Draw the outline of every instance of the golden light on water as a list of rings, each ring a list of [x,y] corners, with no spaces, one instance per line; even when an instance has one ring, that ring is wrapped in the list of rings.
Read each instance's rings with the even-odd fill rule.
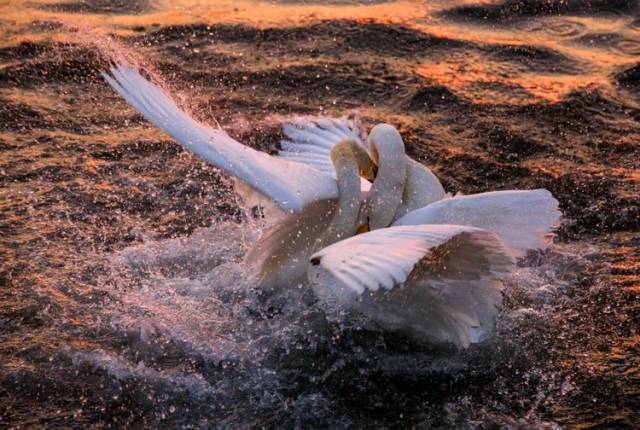
[[[545,0],[261,1],[237,0],[0,0],[0,261],[0,283],[11,286],[0,290],[0,425],[32,426],[205,427],[221,422],[237,427],[310,427],[340,423],[370,426],[457,428],[482,423],[498,428],[521,424],[534,428],[604,428],[611,424],[634,428],[639,336],[635,331],[640,275],[638,216],[640,117],[640,24],[636,9],[608,7],[609,2]],[[138,68],[198,120],[220,125],[239,141],[271,154],[277,150],[283,119],[296,115],[361,115],[365,129],[380,121],[395,125],[401,133],[409,156],[428,167],[441,179],[447,192],[468,194],[494,190],[546,188],[559,200],[564,218],[548,251],[532,251],[506,282],[498,332],[491,342],[459,357],[437,356],[434,370],[431,349],[378,331],[327,324],[299,284],[285,304],[260,295],[251,285],[242,257],[257,239],[253,218],[246,218],[228,176],[182,149],[172,138],[137,114],[99,75],[110,66],[107,60],[122,60]],[[523,13],[509,9],[503,17],[455,13],[465,3],[485,12],[495,6],[534,5]],[[557,13],[547,7],[570,4],[579,9]]]
[[[50,40],[56,42],[75,42],[77,38],[72,29],[80,27],[94,34],[136,35],[142,30],[149,31],[168,26],[199,24],[249,25],[257,28],[302,26],[327,20],[350,20],[402,25],[437,37],[481,45],[486,43],[508,46],[531,46],[545,48],[574,59],[578,65],[569,73],[542,73],[538,70],[532,73],[507,67],[499,61],[452,53],[436,62],[414,58],[411,66],[415,67],[417,74],[436,84],[446,85],[459,94],[478,102],[490,103],[497,99],[505,102],[530,103],[542,100],[554,102],[576,90],[597,86],[607,91],[613,91],[608,79],[612,73],[631,62],[640,50],[640,43],[636,38],[638,30],[629,16],[551,18],[546,25],[518,22],[502,27],[475,25],[472,32],[465,24],[442,19],[438,14],[447,5],[441,2],[407,1],[377,2],[362,4],[348,2],[301,4],[293,2],[272,2],[237,0],[198,1],[192,0],[177,3],[163,0],[132,2],[110,14],[92,13],[79,3],[75,6],[80,13],[74,13],[71,5],[63,12],[56,9],[57,1],[16,0],[0,4],[1,25],[0,30],[0,45],[14,45],[22,41]],[[623,36],[612,44],[601,46],[582,38],[587,30],[594,34],[606,34],[616,31]],[[60,21],[67,26],[51,32],[50,25]],[[522,97],[518,93],[518,88],[528,92],[530,96]],[[457,6],[473,2],[456,2]]]

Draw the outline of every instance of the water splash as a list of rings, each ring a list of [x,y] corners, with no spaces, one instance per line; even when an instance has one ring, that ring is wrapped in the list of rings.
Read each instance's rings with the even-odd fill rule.
[[[545,422],[535,410],[549,402],[568,382],[547,369],[549,339],[543,337],[557,329],[549,320],[549,314],[575,284],[575,270],[588,250],[571,247],[554,247],[544,255],[535,254],[506,280],[506,299],[496,338],[463,352],[418,343],[397,333],[386,333],[361,319],[329,312],[318,306],[306,285],[289,285],[284,296],[267,297],[252,284],[242,262],[243,255],[260,230],[249,224],[220,223],[182,238],[148,241],[106,256],[112,267],[100,286],[112,299],[102,310],[102,319],[113,335],[128,345],[125,353],[102,349],[92,352],[66,351],[74,361],[104,371],[121,382],[152,387],[172,400],[180,393],[187,396],[192,407],[202,407],[205,402],[215,402],[204,415],[222,416],[227,413],[234,424],[265,423],[263,414],[273,414],[274,423],[292,422],[309,423],[314,416],[324,422],[351,422],[347,413],[335,412],[346,400],[342,390],[351,385],[360,386],[362,396],[372,396],[371,389],[387,378],[430,381],[426,386],[416,385],[414,395],[434,403],[433,394],[507,372],[511,378],[503,390],[519,397],[530,383],[534,390],[533,397],[525,402],[528,408],[526,422]],[[477,402],[472,397],[443,406],[451,422],[485,418],[480,407],[473,409],[473,418],[461,404]],[[178,423],[188,418],[183,407],[169,413],[171,400],[150,407],[165,417],[160,421]],[[407,389],[392,385],[384,389],[387,396]],[[382,409],[388,410],[402,406],[393,400]],[[414,399],[403,407],[415,408]]]

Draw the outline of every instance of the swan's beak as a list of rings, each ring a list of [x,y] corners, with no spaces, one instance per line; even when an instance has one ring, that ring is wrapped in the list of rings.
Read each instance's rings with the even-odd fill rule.
[[[366,168],[360,171],[360,176],[367,180],[371,182],[373,182],[377,176],[378,168],[374,163],[370,163],[370,165]]]
[[[357,228],[356,235],[369,232],[370,230],[371,232],[370,227],[368,223],[366,224],[361,225]]]

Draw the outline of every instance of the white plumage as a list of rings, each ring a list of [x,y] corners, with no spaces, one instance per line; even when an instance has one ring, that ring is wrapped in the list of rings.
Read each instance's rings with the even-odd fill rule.
[[[558,203],[547,190],[493,192],[448,198],[439,180],[430,170],[405,155],[403,141],[395,127],[379,123],[366,138],[356,121],[345,118],[295,118],[283,125],[284,138],[277,158],[238,143],[221,129],[201,124],[182,111],[168,95],[129,66],[119,65],[103,75],[107,82],[150,122],[163,129],[184,147],[232,176],[237,182],[236,191],[251,201],[260,201],[269,208],[277,208],[273,221],[245,259],[252,266],[261,285],[286,287],[307,275],[314,291],[321,300],[364,314],[385,328],[403,329],[434,342],[449,342],[462,347],[490,336],[501,295],[500,277],[511,271],[514,256],[521,256],[528,250],[548,246],[551,231],[559,219]],[[365,227],[374,231],[357,235]],[[372,183],[360,176],[371,177]]]
[[[386,328],[407,330],[435,342],[450,342],[463,347],[483,339],[492,332],[494,319],[501,296],[502,285],[498,278],[512,270],[513,260],[497,235],[488,231],[466,226],[452,225],[417,225],[392,227],[353,237],[329,246],[311,256],[308,274],[313,290],[324,302],[345,307],[364,314]]]
[[[558,223],[561,214],[558,208],[558,201],[544,188],[534,190],[514,190],[490,192],[446,198],[406,214],[394,222],[393,226],[401,226],[431,224],[459,224],[481,228],[497,233],[507,246],[518,256],[524,255],[527,250],[544,249],[549,245],[552,236],[549,231]]]
[[[319,171],[336,178],[336,171],[330,156],[331,150],[336,143],[346,139],[353,139],[366,150],[367,146],[361,135],[357,122],[348,118],[296,117],[283,124],[282,130],[287,138],[280,141],[281,149],[277,156],[290,160],[308,165]],[[365,179],[361,177],[361,191],[366,192],[371,188],[371,183]]]
[[[123,65],[119,65],[111,70],[113,77],[103,72],[103,76],[112,87],[148,120],[168,133],[185,148],[246,184],[275,202],[283,211],[300,213],[306,204],[318,200],[338,198],[338,190],[334,178],[302,163],[292,162],[257,151],[234,140],[222,129],[215,129],[197,122],[183,111],[159,88],[145,79],[133,68]]]

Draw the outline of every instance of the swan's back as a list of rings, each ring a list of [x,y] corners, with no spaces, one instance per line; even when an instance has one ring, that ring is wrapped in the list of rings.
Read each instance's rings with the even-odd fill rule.
[[[406,156],[406,181],[401,204],[397,209],[393,220],[396,220],[409,212],[423,207],[440,200],[446,196],[445,190],[437,177],[427,167]]]

